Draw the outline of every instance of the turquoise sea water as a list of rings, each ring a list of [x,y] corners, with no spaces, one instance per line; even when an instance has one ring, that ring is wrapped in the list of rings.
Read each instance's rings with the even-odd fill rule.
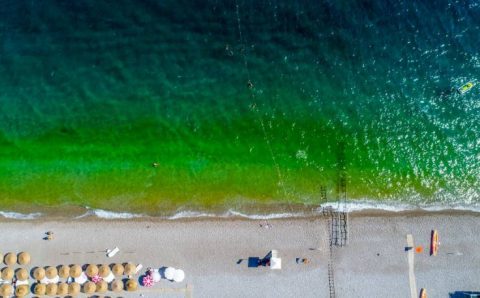
[[[480,3],[476,1],[309,1],[118,1],[108,3],[86,1],[0,1],[0,201],[4,209],[45,206],[86,206],[110,210],[161,214],[176,210],[222,210],[264,205],[319,204],[319,186],[325,186],[332,201],[336,196],[339,143],[345,144],[348,199],[364,199],[415,204],[479,204],[480,152],[480,85],[460,97],[453,89],[480,76]]]

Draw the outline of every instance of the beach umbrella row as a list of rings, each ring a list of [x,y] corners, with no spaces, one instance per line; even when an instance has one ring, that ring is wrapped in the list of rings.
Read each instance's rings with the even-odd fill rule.
[[[8,253],[4,256],[0,254],[0,258],[2,258],[5,264],[9,266],[11,266],[18,262],[18,264],[22,265],[26,265],[30,263],[31,259],[30,254],[26,252],[22,252],[17,255],[13,253]]]
[[[62,296],[67,295],[76,295],[81,292],[82,287],[76,281],[69,284],[64,283],[54,284],[48,284],[38,283],[35,285],[33,293],[36,295],[44,295],[53,296],[57,295]],[[87,294],[100,293],[105,293],[108,289],[108,285],[104,280],[96,284],[88,280],[83,286],[83,292]],[[123,290],[132,291],[137,290],[138,284],[135,280],[129,279],[125,284],[120,280],[113,281],[111,285],[111,291],[118,292]],[[0,296],[10,296],[13,290],[10,284],[0,287]],[[16,288],[16,295],[21,297],[28,294],[28,286],[23,285]]]

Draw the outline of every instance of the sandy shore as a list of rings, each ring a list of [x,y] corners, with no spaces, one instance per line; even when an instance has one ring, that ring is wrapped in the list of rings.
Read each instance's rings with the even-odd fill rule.
[[[32,254],[32,263],[29,267],[78,263],[108,263],[132,261],[144,264],[144,268],[170,266],[183,269],[186,274],[185,281],[179,284],[163,280],[155,286],[154,291],[141,291],[126,295],[108,294],[104,297],[161,297],[328,297],[329,290],[327,265],[329,257],[327,220],[321,216],[316,218],[269,220],[270,228],[261,227],[262,221],[246,220],[187,220],[183,221],[151,220],[108,221],[87,219],[72,221],[61,220],[49,221],[5,221],[1,223],[2,236],[0,253],[28,251]],[[349,226],[350,239],[347,247],[335,249],[333,257],[336,297],[410,297],[407,255],[405,251],[407,234],[412,234],[416,245],[424,245],[425,253],[415,255],[415,272],[418,291],[423,287],[428,289],[429,297],[449,297],[449,293],[464,290],[480,290],[480,254],[478,232],[480,215],[465,213],[421,213],[352,215]],[[283,270],[274,271],[264,267],[248,268],[248,257],[264,257],[272,249],[277,249],[282,259]],[[438,257],[430,257],[428,251],[430,232],[434,228],[439,230],[441,245]],[[113,258],[107,258],[104,250],[117,246],[122,250]],[[55,239],[51,241],[42,240],[45,232],[50,230],[55,232]],[[310,264],[297,264],[296,258],[309,258]]]

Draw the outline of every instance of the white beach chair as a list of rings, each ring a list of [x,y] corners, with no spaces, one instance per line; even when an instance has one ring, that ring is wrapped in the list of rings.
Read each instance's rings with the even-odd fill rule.
[[[115,276],[111,271],[110,273],[107,277],[103,278],[104,281],[108,283],[112,282],[115,278]]]
[[[115,256],[115,254],[119,252],[119,248],[117,247],[116,247],[112,250],[107,250],[107,257],[111,258],[111,257]]]
[[[27,280],[22,280],[24,281],[18,280],[15,282],[15,286],[17,287],[21,285],[29,285],[29,281]]]
[[[78,278],[74,278],[74,281],[81,285],[82,285],[89,280],[88,279],[88,278],[86,274],[84,273],[86,272],[82,272],[82,273]]]
[[[135,270],[135,274],[139,274],[138,273],[143,267],[143,265],[142,264],[138,264]]]

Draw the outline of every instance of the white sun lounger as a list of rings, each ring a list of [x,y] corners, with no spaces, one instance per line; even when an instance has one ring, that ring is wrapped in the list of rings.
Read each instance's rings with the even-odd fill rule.
[[[142,264],[138,264],[135,271],[135,274],[139,274],[138,273],[143,267],[143,265]]]
[[[115,254],[119,252],[119,248],[117,247],[116,247],[112,250],[107,250],[107,257],[111,258],[111,257],[115,256]]]

